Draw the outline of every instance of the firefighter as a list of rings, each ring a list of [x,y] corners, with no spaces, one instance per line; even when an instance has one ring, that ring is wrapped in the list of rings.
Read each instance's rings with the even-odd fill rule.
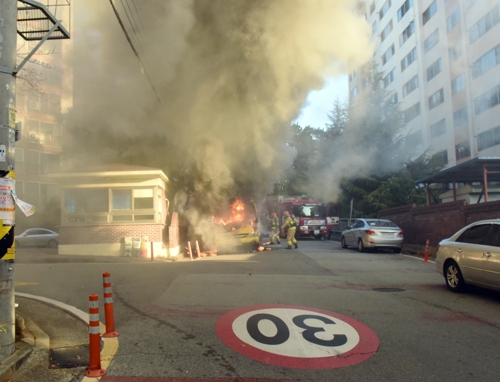
[[[268,218],[270,231],[271,231],[270,238],[270,244],[273,245],[276,238],[276,244],[280,244],[279,220],[276,213],[274,211],[269,218],[268,216]]]
[[[297,242],[295,238],[296,228],[297,224],[293,217],[292,217],[288,211],[284,211],[284,216],[286,216],[286,219],[284,223],[281,228],[283,230],[287,229],[287,245],[286,249],[292,249],[292,244],[294,244],[295,248],[298,248]]]

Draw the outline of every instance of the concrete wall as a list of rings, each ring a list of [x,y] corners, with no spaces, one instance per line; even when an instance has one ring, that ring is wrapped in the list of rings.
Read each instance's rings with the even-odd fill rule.
[[[443,239],[449,237],[461,228],[473,222],[485,219],[489,219],[500,218],[500,201],[495,201],[484,203],[467,205],[465,201],[452,202],[420,207],[409,205],[392,208],[379,211],[378,216],[382,218],[390,219],[400,226],[404,230],[405,244],[416,245],[425,245],[427,239],[429,239],[432,246],[436,245]]]

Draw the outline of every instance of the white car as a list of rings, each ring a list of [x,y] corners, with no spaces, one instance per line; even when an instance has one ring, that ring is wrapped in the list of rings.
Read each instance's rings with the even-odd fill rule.
[[[59,241],[59,234],[53,231],[47,229],[41,228],[33,228],[25,231],[19,235],[15,235],[15,247],[42,247],[57,248]]]
[[[471,284],[500,291],[500,219],[489,219],[475,222],[463,228],[447,239],[442,240],[439,244],[436,255],[436,266],[439,272],[444,276],[447,287],[454,292],[461,292],[466,288],[467,284]]]
[[[341,245],[343,249],[349,246],[356,246],[361,253],[368,248],[383,248],[392,249],[395,253],[400,253],[403,245],[404,235],[403,230],[390,220],[385,219],[367,218],[358,219],[345,230],[341,234]]]

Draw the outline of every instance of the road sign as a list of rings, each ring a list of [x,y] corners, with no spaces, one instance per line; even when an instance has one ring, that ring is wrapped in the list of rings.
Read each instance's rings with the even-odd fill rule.
[[[216,324],[216,332],[219,337],[228,347],[249,358],[265,363],[284,367],[306,369],[323,369],[345,367],[362,362],[371,357],[377,351],[379,344],[378,337],[370,328],[358,321],[346,316],[331,312],[307,307],[284,305],[264,305],[241,308],[230,312],[221,317]]]

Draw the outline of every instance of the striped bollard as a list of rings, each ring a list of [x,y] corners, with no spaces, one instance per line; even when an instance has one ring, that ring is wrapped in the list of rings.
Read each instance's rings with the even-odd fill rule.
[[[105,321],[106,331],[103,335],[103,337],[108,338],[115,337],[119,336],[119,333],[115,331],[114,319],[114,315],[112,295],[112,290],[110,278],[110,272],[104,272],[103,275],[104,300]]]
[[[106,374],[106,370],[101,368],[100,355],[100,344],[101,338],[100,333],[99,310],[98,295],[92,293],[89,297],[89,349],[90,357],[89,368],[85,372],[85,376],[90,377],[101,377]]]

